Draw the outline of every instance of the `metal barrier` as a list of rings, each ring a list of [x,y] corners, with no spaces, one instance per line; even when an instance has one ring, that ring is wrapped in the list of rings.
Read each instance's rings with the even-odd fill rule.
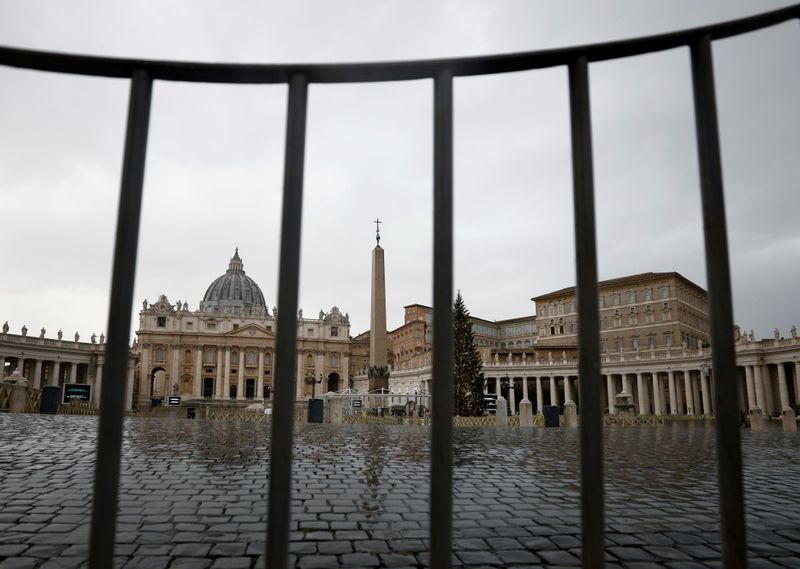
[[[451,416],[453,352],[452,311],[453,213],[452,180],[453,78],[564,66],[568,66],[575,213],[581,419],[581,452],[582,566],[593,569],[604,567],[604,502],[600,404],[601,396],[596,246],[588,65],[592,62],[621,58],[682,47],[690,47],[700,172],[713,350],[713,368],[720,378],[735,376],[731,290],[712,62],[711,42],[800,18],[800,4],[731,22],[637,39],[527,53],[421,61],[356,64],[236,65],[89,57],[0,47],[0,65],[64,73],[132,79],[117,225],[109,315],[106,377],[125,378],[146,148],[153,80],[219,83],[285,83],[289,85],[278,296],[279,314],[297,314],[301,216],[308,84],[432,79],[434,104],[434,167],[433,376],[438,378],[433,393],[433,416]],[[295,320],[281,317],[277,323],[276,378],[272,430],[281,434],[271,440],[266,567],[286,567],[288,556],[291,469],[294,417]],[[90,567],[96,569],[113,566],[125,382],[108,382],[102,391],[89,556]],[[722,564],[729,569],[747,566],[741,458],[735,383],[716,381],[715,386]],[[432,422],[430,543],[430,565],[436,569],[451,564],[452,504],[452,421]]]

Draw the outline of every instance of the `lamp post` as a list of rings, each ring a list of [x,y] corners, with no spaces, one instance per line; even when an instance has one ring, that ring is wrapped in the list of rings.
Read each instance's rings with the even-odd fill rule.
[[[319,379],[315,379],[315,376],[313,372],[306,372],[305,377],[305,383],[312,385],[312,399],[316,398],[315,397],[315,385],[321,383],[323,379],[322,373],[319,374]]]

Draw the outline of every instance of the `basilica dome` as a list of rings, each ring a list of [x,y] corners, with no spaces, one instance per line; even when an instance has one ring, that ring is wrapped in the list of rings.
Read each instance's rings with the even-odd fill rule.
[[[242,261],[238,253],[238,246],[231,260],[227,272],[214,280],[208,288],[200,305],[202,312],[248,312],[255,307],[264,308],[265,304],[263,293],[257,283],[245,274]]]

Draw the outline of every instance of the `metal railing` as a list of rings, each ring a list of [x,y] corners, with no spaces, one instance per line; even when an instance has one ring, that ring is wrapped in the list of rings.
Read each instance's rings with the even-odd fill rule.
[[[568,68],[576,242],[579,366],[582,415],[580,436],[581,456],[582,564],[591,569],[604,567],[604,513],[600,362],[595,219],[588,64],[682,47],[690,48],[700,172],[713,350],[713,368],[720,377],[734,377],[735,365],[730,277],[714,86],[711,42],[800,18],[799,5],[720,24],[636,39],[542,51],[502,55],[389,63],[257,65],[175,62],[81,56],[0,47],[0,65],[62,73],[132,79],[114,253],[105,376],[125,379],[146,150],[153,80],[217,83],[286,83],[289,88],[280,255],[278,305],[281,314],[297,314],[304,158],[308,85],[314,83],[341,83],[432,79],[434,88],[434,169],[433,376],[439,378],[434,384],[433,414],[440,417],[452,415],[453,334],[452,330],[453,234],[453,78],[564,66]],[[266,566],[285,567],[288,559],[291,469],[294,417],[295,321],[287,318],[278,319],[273,430],[270,459]],[[107,382],[102,392],[89,555],[90,567],[96,569],[113,566],[125,381]],[[718,381],[715,386],[722,565],[729,569],[747,567],[741,457],[735,383]],[[441,569],[451,564],[452,526],[452,421],[434,421],[432,429],[430,538],[430,566]]]

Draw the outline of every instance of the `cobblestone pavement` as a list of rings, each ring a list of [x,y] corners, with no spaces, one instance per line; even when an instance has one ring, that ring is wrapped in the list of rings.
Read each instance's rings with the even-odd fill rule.
[[[263,568],[269,425],[239,422],[127,418],[116,546],[118,568]],[[427,539],[429,430],[421,427],[301,425],[296,445],[291,542],[292,562],[297,567],[418,567],[427,565]],[[572,567],[580,565],[577,432],[560,429],[505,430],[465,428],[455,430],[454,565],[468,567]],[[645,569],[653,567],[689,568],[720,567],[713,426],[706,423],[680,423],[661,428],[606,428],[607,566]],[[0,569],[35,567],[46,569],[86,566],[96,422],[94,417],[18,415],[0,414]],[[764,433],[743,432],[750,566],[754,568],[800,567],[800,435],[771,430]]]

